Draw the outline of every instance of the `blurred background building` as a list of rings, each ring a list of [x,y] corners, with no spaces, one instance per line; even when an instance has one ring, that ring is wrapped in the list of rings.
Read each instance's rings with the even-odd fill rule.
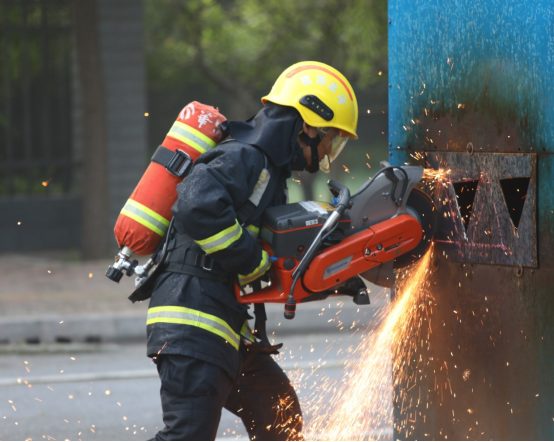
[[[112,230],[121,208],[148,165],[149,158],[164,137],[182,107],[194,99],[217,107],[230,119],[244,119],[254,115],[261,106],[260,97],[267,93],[282,70],[300,60],[315,60],[328,63],[346,73],[358,96],[360,115],[358,133],[361,139],[348,145],[330,174],[355,189],[372,175],[380,160],[387,158],[387,0],[308,1],[277,0],[0,0],[0,240],[0,252],[71,251],[76,258],[96,259],[115,254],[116,246]],[[291,199],[329,200],[325,184],[329,176],[296,174],[290,179]]]
[[[40,249],[68,249],[83,248],[83,256],[94,258],[106,256],[110,243],[110,225],[114,224],[121,206],[140,178],[146,164],[147,127],[144,115],[146,108],[146,80],[144,46],[143,3],[133,0],[113,1],[105,0],[72,2],[68,0],[17,1],[3,0],[0,4],[1,67],[0,110],[0,220],[2,228],[0,247],[2,251],[24,251]]]

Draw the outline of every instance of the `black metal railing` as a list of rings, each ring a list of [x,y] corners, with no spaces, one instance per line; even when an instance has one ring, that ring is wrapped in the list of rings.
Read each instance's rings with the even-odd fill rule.
[[[69,0],[0,0],[0,197],[13,196],[32,196],[75,193],[75,180],[76,162],[72,139],[72,63],[71,12]]]

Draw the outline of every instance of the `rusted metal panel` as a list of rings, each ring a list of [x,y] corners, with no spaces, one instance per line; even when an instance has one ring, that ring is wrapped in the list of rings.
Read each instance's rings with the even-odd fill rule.
[[[426,159],[432,169],[450,169],[444,181],[433,183],[429,193],[434,197],[439,213],[438,222],[439,226],[435,239],[443,253],[449,260],[473,263],[516,265],[531,267],[537,267],[536,206],[536,154],[467,154],[444,152],[429,152]],[[476,189],[472,207],[472,212],[466,227],[462,221],[459,195],[455,191],[454,183],[463,183],[470,181],[476,181]],[[527,189],[521,189],[521,195],[509,195],[502,191],[501,180],[524,177],[530,178]],[[507,201],[509,197],[524,198],[524,203],[518,225],[515,225],[510,216]]]

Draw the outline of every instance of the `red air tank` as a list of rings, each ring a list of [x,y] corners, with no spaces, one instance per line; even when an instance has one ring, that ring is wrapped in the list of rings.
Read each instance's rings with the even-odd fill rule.
[[[120,247],[126,246],[138,255],[149,255],[153,253],[163,237],[169,226],[172,217],[171,209],[177,198],[176,186],[184,178],[173,175],[165,169],[170,158],[179,159],[175,152],[180,150],[186,152],[194,162],[203,153],[216,146],[222,136],[220,124],[227,119],[215,108],[196,102],[192,102],[183,108],[151,162],[137,186],[121,211],[114,229],[116,239]]]

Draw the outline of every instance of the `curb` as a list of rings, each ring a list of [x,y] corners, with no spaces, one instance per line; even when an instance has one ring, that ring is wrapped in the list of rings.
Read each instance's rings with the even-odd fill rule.
[[[145,313],[138,314],[122,314],[118,315],[102,314],[78,315],[70,316],[54,315],[30,317],[0,318],[0,343],[4,345],[24,342],[30,344],[77,343],[96,343],[146,339],[145,318]]]
[[[25,344],[56,344],[83,343],[92,344],[127,341],[146,341],[146,312],[142,313],[71,315],[51,315],[27,317],[0,318],[0,345]],[[387,300],[385,298],[377,299],[374,304],[367,306],[358,306],[349,299],[342,297],[298,306],[295,320],[287,321],[283,316],[283,306],[279,304],[267,305],[267,332],[270,337],[275,334],[279,336],[302,333],[308,334],[348,332],[353,328],[374,320],[374,315]]]

